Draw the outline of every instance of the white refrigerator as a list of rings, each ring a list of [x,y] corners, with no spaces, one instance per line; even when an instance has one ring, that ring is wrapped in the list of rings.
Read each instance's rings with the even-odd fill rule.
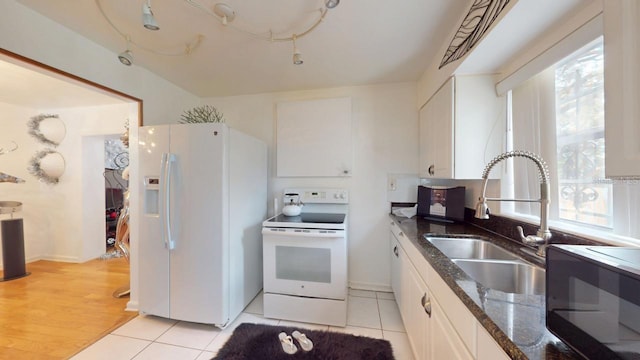
[[[267,149],[265,143],[222,124],[178,124],[141,127],[139,131],[139,162],[141,211],[140,224],[140,239],[131,239],[139,242],[139,313],[192,322],[212,324],[222,328],[235,319],[262,288],[262,254],[261,223],[267,215]]]

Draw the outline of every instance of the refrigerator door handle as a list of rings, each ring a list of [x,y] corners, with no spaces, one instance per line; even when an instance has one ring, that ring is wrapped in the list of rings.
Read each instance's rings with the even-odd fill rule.
[[[171,181],[172,163],[175,159],[175,155],[170,153],[163,153],[161,165],[161,176],[162,192],[161,196],[162,206],[161,216],[162,228],[162,238],[164,243],[164,247],[170,250],[175,249],[175,243],[172,236],[171,223]]]

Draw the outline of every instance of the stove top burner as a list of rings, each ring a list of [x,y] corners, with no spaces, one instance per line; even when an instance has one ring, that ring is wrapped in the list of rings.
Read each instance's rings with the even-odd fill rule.
[[[345,214],[339,213],[302,213],[298,216],[286,216],[281,214],[268,220],[268,223],[280,223],[303,224],[343,224],[345,220]]]

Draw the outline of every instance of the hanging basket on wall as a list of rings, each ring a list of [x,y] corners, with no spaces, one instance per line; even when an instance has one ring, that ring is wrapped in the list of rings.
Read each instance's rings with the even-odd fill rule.
[[[40,142],[46,145],[57,147],[64,138],[66,134],[66,128],[64,122],[60,120],[58,115],[52,114],[41,114],[31,118],[27,125],[29,129],[28,133],[34,137]]]
[[[59,181],[59,177],[64,173],[65,167],[65,161],[63,156],[58,152],[50,149],[46,149],[37,152],[30,161],[29,172],[36,177],[42,182],[49,184],[57,184]]]

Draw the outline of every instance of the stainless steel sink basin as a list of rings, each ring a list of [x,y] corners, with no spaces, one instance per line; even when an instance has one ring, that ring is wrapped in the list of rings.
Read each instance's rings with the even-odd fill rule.
[[[424,236],[430,242],[450,259],[491,259],[512,260],[519,259],[516,255],[488,241],[476,238],[435,237]]]
[[[459,267],[469,276],[486,287],[507,293],[543,295],[545,291],[545,270],[529,264],[519,261],[454,259],[453,262]]]

